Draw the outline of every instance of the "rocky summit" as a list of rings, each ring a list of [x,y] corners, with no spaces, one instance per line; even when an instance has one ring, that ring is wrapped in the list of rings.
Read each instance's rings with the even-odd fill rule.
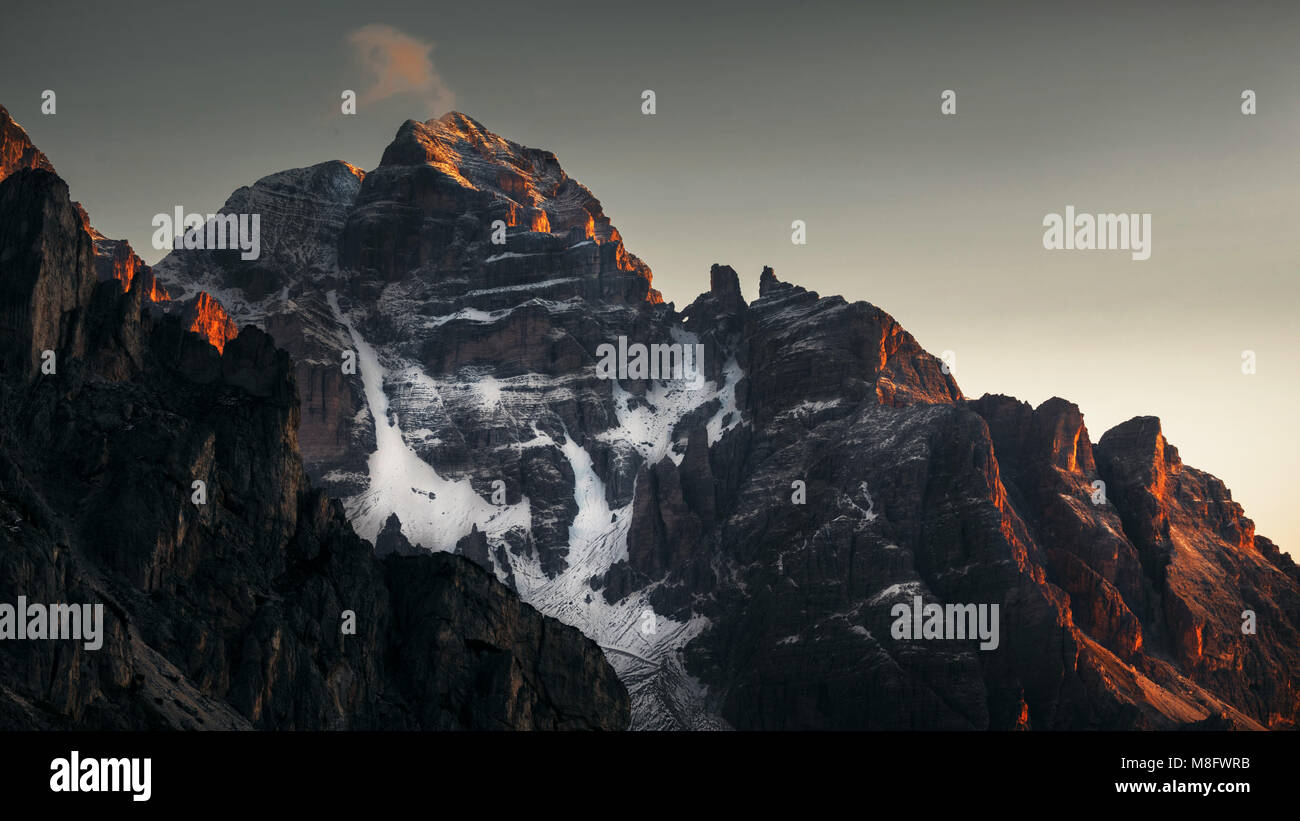
[[[581,709],[531,700],[535,724],[617,726],[628,701],[634,729],[1294,729],[1300,707],[1300,570],[1254,528],[1220,480],[1183,464],[1154,417],[1130,419],[1093,442],[1077,406],[1058,398],[1034,407],[1007,396],[965,397],[947,368],[880,307],[808,291],[764,268],[749,303],[732,268],[713,265],[705,292],[680,312],[653,289],[650,267],[631,254],[593,194],[564,173],[555,154],[518,145],[455,113],[402,125],[372,172],[338,161],[277,173],[232,193],[222,214],[261,214],[261,257],[244,261],[236,251],[174,250],[149,273],[172,298],[151,301],[137,288],[90,286],[93,250],[50,240],[45,253],[4,268],[4,284],[35,282],[41,290],[2,329],[20,342],[5,369],[16,398],[45,396],[44,415],[21,409],[20,484],[52,511],[63,493],[83,500],[70,521],[118,547],[105,554],[48,536],[50,555],[80,557],[115,586],[140,640],[241,719],[256,724],[284,696],[317,718],[379,726],[396,713],[416,727],[450,721],[424,698],[435,690],[488,700],[483,713],[518,715],[496,686],[458,691],[457,664],[501,670]],[[52,339],[109,375],[68,384],[34,377]],[[467,597],[491,597],[492,651],[467,637],[474,624],[437,625]],[[334,644],[331,622],[348,601],[377,644]],[[25,203],[43,178],[41,170],[18,172],[0,192]],[[646,357],[668,366],[687,349],[704,351],[698,374],[637,366]],[[189,481],[206,475],[217,504],[188,507]],[[33,462],[71,458],[77,482]],[[600,367],[602,349],[620,351],[617,373]],[[242,648],[225,667],[213,660],[236,640]]]
[[[540,613],[469,559],[445,553],[380,557],[350,526],[341,505],[314,486],[303,469],[298,440],[300,413],[295,363],[263,331],[248,323],[236,330],[215,299],[198,294],[183,312],[167,309],[152,273],[124,243],[106,240],[93,230],[61,181],[0,109],[6,175],[0,183],[0,526],[0,598],[53,605],[95,605],[104,617],[94,643],[17,634],[0,614],[0,728],[22,729],[623,729],[629,723],[629,697],[597,645],[575,629]]]

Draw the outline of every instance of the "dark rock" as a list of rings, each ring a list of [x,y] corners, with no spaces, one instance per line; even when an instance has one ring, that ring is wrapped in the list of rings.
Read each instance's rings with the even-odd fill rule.
[[[375,556],[383,557],[393,554],[405,556],[411,556],[420,555],[426,551],[412,545],[402,532],[400,518],[394,513],[388,517],[384,528],[380,532],[375,541]]]

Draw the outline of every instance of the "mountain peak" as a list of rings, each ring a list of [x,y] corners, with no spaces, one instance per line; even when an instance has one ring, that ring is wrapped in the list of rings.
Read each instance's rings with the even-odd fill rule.
[[[380,165],[432,165],[455,177],[460,177],[459,170],[473,158],[488,164],[506,162],[526,149],[493,133],[471,118],[458,112],[451,112],[441,117],[423,122],[408,120],[399,128],[394,140],[384,152]],[[469,179],[461,177],[466,185],[474,185]]]
[[[625,250],[621,236],[591,191],[565,173],[554,152],[527,147],[498,135],[464,113],[452,112],[427,122],[405,121],[383,154],[379,167],[367,175],[355,204],[361,220],[350,226],[344,241],[346,263],[383,267],[392,272],[429,259],[424,249],[430,231],[451,236],[469,231],[460,218],[470,214],[486,235],[499,220],[509,228],[510,240],[503,244],[493,239],[484,256],[485,261],[539,254],[537,234],[550,234],[567,249],[586,242],[598,247],[606,274],[644,280],[644,302],[662,303],[660,292],[647,287],[653,278],[649,266]],[[391,224],[370,226],[370,220],[390,223],[396,219],[411,236],[396,238]],[[402,261],[372,259],[369,248],[390,257],[390,249],[401,249]],[[400,203],[399,213],[388,211]]]
[[[26,168],[39,168],[53,172],[54,168],[46,156],[36,148],[26,132],[12,117],[4,106],[0,105],[0,180],[19,170]]]
[[[481,123],[468,115],[458,111],[449,111],[439,117],[425,121],[426,125],[434,126],[436,124],[440,124],[448,129],[464,133],[473,132],[491,134]]]
[[[1164,436],[1160,418],[1155,416],[1136,416],[1111,428],[1104,433],[1099,444],[1113,451],[1123,452],[1145,460],[1149,465],[1152,476],[1162,471],[1167,467],[1172,468],[1182,465],[1177,448],[1167,442]]]
[[[773,268],[769,266],[764,266],[760,276],[759,289],[760,298],[772,292],[793,287],[790,283],[782,282],[776,275]]]

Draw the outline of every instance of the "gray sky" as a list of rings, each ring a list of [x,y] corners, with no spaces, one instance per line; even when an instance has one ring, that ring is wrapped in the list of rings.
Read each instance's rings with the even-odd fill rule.
[[[1036,404],[1056,394],[1080,404],[1095,441],[1108,427],[1137,414],[1159,415],[1186,462],[1222,477],[1264,534],[1293,552],[1300,540],[1294,472],[1300,449],[1290,429],[1300,395],[1296,384],[1300,169],[1300,6],[1290,3],[1201,4],[855,3],[392,3],[368,3],[30,4],[5,10],[0,39],[0,100],[46,152],[105,235],[127,238],[151,262],[151,217],[179,205],[209,213],[236,188],[276,171],[338,158],[371,170],[403,120],[436,117],[452,105],[507,138],[556,152],[566,171],[593,189],[632,250],[653,268],[656,286],[681,309],[706,285],[711,262],[732,264],[752,298],[762,264],[811,289],[870,301],[893,313],[931,352],[953,351],[965,393],[1004,392]],[[1150,212],[1153,223],[1152,259],[1139,263],[1120,251],[1044,251],[1042,218],[1071,204],[1083,212]],[[388,45],[399,69],[377,84],[357,49]],[[340,115],[342,89],[363,94],[357,117]],[[1247,87],[1258,94],[1258,114],[1242,116],[1240,94]],[[943,89],[957,91],[957,116],[938,112]],[[793,219],[807,221],[808,244],[790,244]],[[57,91],[57,114],[40,114],[42,90]],[[643,88],[657,93],[656,115],[639,113]],[[1243,350],[1256,351],[1257,374],[1241,374]]]

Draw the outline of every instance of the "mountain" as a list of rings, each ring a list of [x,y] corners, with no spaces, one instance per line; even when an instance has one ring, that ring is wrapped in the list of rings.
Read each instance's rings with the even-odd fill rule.
[[[827,729],[1293,727],[1298,713],[1300,576],[1291,560],[1254,530],[1221,482],[1182,463],[1153,418],[1132,419],[1092,443],[1078,407],[1058,398],[1034,408],[1005,396],[964,397],[948,371],[882,309],[807,291],[763,270],[757,301],[745,303],[735,270],[714,265],[707,291],[680,313],[650,288],[651,270],[628,252],[591,192],[564,174],[554,154],[507,141],[461,113],[404,124],[373,172],[334,162],[276,174],[233,193],[223,213],[261,213],[271,252],[252,263],[221,252],[175,251],[157,266],[171,288],[216,294],[237,323],[259,324],[294,354],[304,397],[303,450],[309,474],[342,499],[354,528],[388,552],[443,551],[469,556],[532,604],[599,641],[632,695],[633,727],[645,728]],[[979,650],[978,642],[895,639],[893,608],[918,596],[926,603],[998,604],[1002,634],[997,649]],[[600,350],[622,343],[703,345],[703,380],[601,379]],[[1257,633],[1243,633],[1244,611],[1255,613]]]
[[[80,641],[0,640],[0,727],[15,729],[620,729],[629,721],[629,697],[597,646],[577,630],[542,615],[469,559],[442,553],[376,558],[371,545],[354,534],[339,503],[311,485],[297,447],[300,410],[293,362],[264,332],[248,324],[235,331],[217,302],[197,294],[189,319],[156,297],[159,285],[126,244],[109,242],[93,230],[61,180],[0,108],[5,165],[0,191],[0,440],[0,603],[99,604],[103,607],[102,647],[90,648]]]
[[[1008,397],[965,398],[947,371],[883,310],[805,291],[764,270],[756,302],[745,304],[735,271],[715,265],[708,291],[680,314],[649,287],[651,271],[629,253],[592,194],[562,172],[554,155],[505,140],[461,113],[422,123],[407,121],[369,174],[337,161],[271,176],[233,194],[223,213],[260,213],[277,250],[252,264],[229,254],[176,251],[158,269],[184,293],[214,292],[238,321],[262,325],[294,353],[304,391],[304,454],[311,475],[341,497],[357,531],[393,552],[450,551],[471,557],[533,604],[599,641],[632,693],[634,726],[774,728],[1154,728],[1188,726],[1289,727],[1296,721],[1297,573],[1289,558],[1260,536],[1220,482],[1181,464],[1154,420],[1131,420],[1092,445],[1078,407],[1056,398],[1035,409]],[[928,603],[998,603],[1007,635],[997,650],[893,639],[891,611],[918,594]],[[704,345],[704,384],[599,377],[598,350],[621,339],[637,343]],[[1260,620],[1257,636],[1241,632],[1246,609]],[[500,244],[491,241],[495,219],[510,227]],[[350,351],[360,364],[354,374],[339,367]]]
[[[565,174],[554,155],[509,141],[454,112],[436,120],[404,123],[372,172],[337,161],[278,173],[233,192],[222,213],[261,215],[262,256],[247,261],[230,251],[174,250],[154,273],[186,304],[206,293],[241,331],[222,357],[256,326],[290,352],[300,395],[302,465],[314,484],[340,499],[349,522],[388,564],[451,553],[472,561],[532,606],[596,641],[628,691],[634,728],[843,729],[1051,729],[1294,728],[1300,703],[1300,570],[1255,528],[1218,479],[1183,464],[1153,417],[1130,419],[1093,442],[1078,406],[1057,397],[1034,407],[1006,396],[965,397],[947,369],[880,307],[808,291],[764,269],[755,301],[744,300],[735,270],[715,264],[706,291],[680,312],[653,289],[650,268],[631,254],[592,193]],[[990,614],[991,636],[942,637],[897,616],[919,603],[923,612]],[[701,349],[699,375],[642,373],[632,361],[639,345],[670,358]]]

